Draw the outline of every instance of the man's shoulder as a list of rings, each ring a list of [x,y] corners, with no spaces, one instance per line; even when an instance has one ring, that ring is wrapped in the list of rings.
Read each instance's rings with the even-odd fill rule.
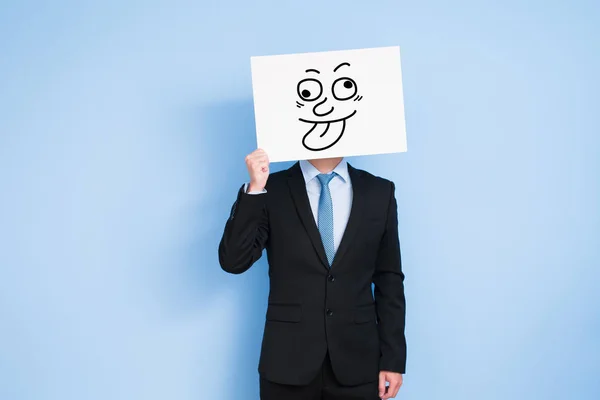
[[[290,177],[293,171],[292,169],[294,166],[293,164],[291,167],[280,170],[279,171],[271,172],[270,173],[265,187],[267,191],[275,189],[287,185],[288,178]]]
[[[269,179],[278,180],[284,179],[290,174],[290,170],[288,169],[284,169],[275,172],[271,172],[269,175]]]
[[[268,179],[273,182],[275,181],[278,182],[285,181],[289,176],[291,172],[291,168],[287,168],[275,172],[271,172]]]
[[[374,187],[383,188],[392,186],[395,183],[391,179],[372,173],[366,170],[357,168],[352,166],[349,167],[353,168],[360,176],[362,180],[363,179],[370,185],[374,185]]]

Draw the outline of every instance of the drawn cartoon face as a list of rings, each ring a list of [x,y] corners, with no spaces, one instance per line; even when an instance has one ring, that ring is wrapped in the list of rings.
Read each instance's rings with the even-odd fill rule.
[[[312,151],[319,151],[327,149],[336,144],[343,136],[347,120],[356,114],[355,102],[361,100],[362,96],[358,94],[358,88],[356,82],[350,77],[351,67],[348,62],[343,62],[333,69],[333,81],[320,79],[321,71],[314,69],[308,69],[304,72],[308,75],[297,83],[297,94],[300,100],[296,102],[297,107],[301,109],[300,121],[308,124],[306,133],[303,137],[302,143],[305,148]]]

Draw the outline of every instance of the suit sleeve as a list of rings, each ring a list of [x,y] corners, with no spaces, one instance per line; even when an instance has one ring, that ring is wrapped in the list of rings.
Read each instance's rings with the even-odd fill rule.
[[[406,361],[405,314],[404,276],[402,270],[398,230],[397,203],[395,196],[395,184],[390,181],[390,194],[388,204],[386,227],[380,243],[375,272],[373,277],[375,302],[377,311],[381,354],[379,369],[381,370],[401,373],[405,373]]]
[[[268,239],[269,231],[266,203],[268,193],[252,194],[244,192],[245,185],[239,189],[237,198],[232,207],[218,248],[219,260],[222,269],[227,272],[235,274],[243,273],[251,267],[260,257]]]

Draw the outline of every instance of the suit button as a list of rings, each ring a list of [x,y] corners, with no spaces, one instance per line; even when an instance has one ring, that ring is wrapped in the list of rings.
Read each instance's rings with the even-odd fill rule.
[[[332,275],[328,275],[328,279],[330,282],[334,282],[335,281],[335,277]]]
[[[327,308],[326,313],[328,316],[332,316],[333,315],[333,311],[329,309],[328,310]]]

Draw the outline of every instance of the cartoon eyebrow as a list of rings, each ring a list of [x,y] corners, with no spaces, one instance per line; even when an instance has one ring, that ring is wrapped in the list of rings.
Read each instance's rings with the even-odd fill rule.
[[[318,70],[314,69],[308,69],[304,72],[314,72],[318,74],[320,74],[320,72]]]
[[[343,62],[334,69],[333,72],[334,72],[338,71],[336,70],[343,66],[345,65],[349,66],[351,65],[347,62]]]

